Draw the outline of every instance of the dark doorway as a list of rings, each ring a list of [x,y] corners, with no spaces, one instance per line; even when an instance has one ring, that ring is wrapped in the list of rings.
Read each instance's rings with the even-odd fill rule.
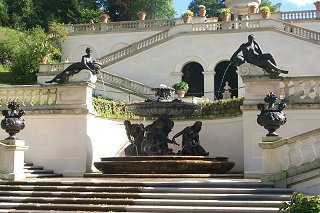
[[[229,66],[229,61],[223,61],[216,65],[215,70],[214,70],[216,73],[214,79],[215,95],[216,99],[222,99],[222,92],[218,92],[218,91],[222,91],[227,81],[229,85],[232,89],[230,92],[232,93],[231,97],[236,96],[234,97],[238,97],[238,90],[235,88],[238,88],[238,74],[236,73],[237,67],[233,65]]]
[[[182,81],[184,81],[188,83],[189,85],[189,89],[186,95],[200,97],[204,96],[204,83],[203,68],[200,64],[195,62],[192,62],[185,65],[182,70],[183,75],[182,77]]]

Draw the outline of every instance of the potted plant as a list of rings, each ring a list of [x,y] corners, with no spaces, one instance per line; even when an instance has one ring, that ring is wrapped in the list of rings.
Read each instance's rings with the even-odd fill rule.
[[[146,12],[144,11],[140,11],[137,13],[139,20],[145,20],[146,14]]]
[[[249,6],[249,13],[253,14],[256,13],[257,13],[257,5],[255,4],[251,4],[247,5]]]
[[[259,7],[261,8],[259,9],[262,15],[262,18],[267,19],[269,18],[270,14],[270,8],[267,6],[261,6],[263,7]]]
[[[106,13],[102,13],[104,14],[101,14],[100,18],[100,22],[103,22],[107,23],[109,18],[111,17]]]
[[[222,8],[220,13],[220,17],[222,20],[223,21],[229,21],[231,16],[231,10],[228,8]]]
[[[190,23],[192,18],[194,15],[194,14],[191,10],[187,10],[183,13],[182,18],[183,16],[183,22],[186,23]]]
[[[178,94],[178,97],[184,97],[185,93],[188,91],[189,87],[188,83],[183,81],[178,82],[176,83],[172,86],[175,91],[176,94]]]
[[[200,17],[205,17],[206,13],[206,7],[203,5],[199,5],[199,9],[198,12]]]
[[[316,8],[317,11],[320,11],[320,1],[315,1],[314,4]]]

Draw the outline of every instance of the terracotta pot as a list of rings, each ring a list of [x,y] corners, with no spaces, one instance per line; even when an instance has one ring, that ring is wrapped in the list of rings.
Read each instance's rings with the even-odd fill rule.
[[[202,9],[198,11],[200,17],[205,17],[206,15],[206,10]]]
[[[40,64],[41,63],[42,64],[46,64],[47,62],[47,56],[43,55],[45,56],[41,56]]]
[[[185,91],[183,90],[177,90],[177,94],[179,98],[183,98],[185,95]]]
[[[109,15],[105,13],[101,15],[100,18],[100,22],[104,22],[107,23],[109,18]]]
[[[315,3],[314,1],[314,4],[316,8],[317,11],[320,11],[320,1],[316,1]]]
[[[139,12],[138,15],[139,20],[145,20],[146,14],[147,13]]]
[[[268,19],[270,15],[270,12],[261,12],[263,20],[264,19]]]
[[[221,14],[221,16],[220,16],[223,22],[224,21],[229,21],[230,19],[230,15],[228,14]]]
[[[257,7],[255,6],[250,6],[249,9],[249,13],[253,14],[256,13],[257,13]]]
[[[190,23],[191,21],[191,17],[189,16],[184,16],[183,18],[183,22],[186,23]]]

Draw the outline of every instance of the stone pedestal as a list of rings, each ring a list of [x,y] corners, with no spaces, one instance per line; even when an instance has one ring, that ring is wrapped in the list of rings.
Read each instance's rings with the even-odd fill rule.
[[[263,102],[266,95],[272,92],[278,96],[280,95],[280,83],[281,79],[279,78],[272,78],[264,72],[265,71],[261,68],[251,64],[246,63],[239,66],[238,71],[239,75],[241,76],[243,81],[245,85],[245,97],[244,106],[247,105],[254,105],[254,108],[256,108],[256,104]]]
[[[8,139],[0,141],[0,179],[7,180],[12,180],[10,181],[25,179],[26,177],[24,171],[24,153],[27,149],[28,151],[28,146],[25,146],[25,141],[17,139]]]
[[[269,137],[264,137],[262,138],[262,142],[259,143],[259,147],[262,149],[263,163],[263,173],[261,179],[264,182],[272,182],[276,184],[278,186],[286,186],[286,172],[282,169],[284,169],[283,160],[284,162],[282,151],[283,153],[283,146],[286,142],[287,140],[277,136],[273,136]]]
[[[97,76],[93,74],[92,73],[90,70],[81,70],[80,72],[74,75],[69,77],[69,82],[88,82],[94,84],[97,80]]]

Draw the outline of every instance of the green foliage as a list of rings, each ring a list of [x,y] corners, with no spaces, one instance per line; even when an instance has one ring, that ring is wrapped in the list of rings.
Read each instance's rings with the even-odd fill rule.
[[[260,12],[270,12],[270,8],[267,6],[262,6],[264,7],[260,7],[259,11],[260,9]]]
[[[200,102],[201,110],[199,114],[194,117],[200,119],[209,119],[220,118],[224,117],[237,116],[241,114],[240,105],[242,105],[244,98],[240,97],[236,98],[221,100]],[[141,119],[141,117],[136,116],[131,113],[126,111],[125,108],[129,102],[114,101],[101,98],[94,98],[93,101],[94,108],[98,115],[105,118],[137,119]]]
[[[242,97],[237,97],[239,98],[224,99],[212,101],[205,101],[197,103],[201,106],[201,112],[195,117],[204,119],[206,118],[209,119],[216,118],[227,117],[240,115],[242,113],[240,109],[240,107],[243,103],[244,98]]]
[[[187,10],[183,12],[185,13],[182,14],[182,17],[193,17],[194,15],[194,14],[191,10]]]
[[[186,92],[188,91],[189,87],[188,83],[183,81],[181,81],[176,83],[171,87],[174,89],[176,90],[174,91],[180,90],[184,90]]]
[[[189,5],[188,8],[189,9],[197,15],[200,15],[198,14],[198,10],[201,4],[206,6],[206,11],[207,17],[211,17],[216,16],[216,17],[220,15],[220,9],[224,7],[224,0],[192,0]]]
[[[270,11],[273,12],[279,11],[281,6],[281,3],[278,3],[274,5],[271,4],[273,3],[269,0],[261,0],[261,4],[259,6],[259,11],[262,12],[261,9],[262,8],[266,6],[269,7]]]
[[[287,213],[319,213],[320,211],[320,195],[316,196],[304,196],[302,193],[298,192],[294,192],[292,196],[291,197],[290,201],[284,202],[281,207],[280,210],[281,211],[282,210]]]
[[[229,15],[231,15],[231,10],[228,8],[223,8],[220,10],[220,14]]]
[[[136,116],[129,112],[127,112],[125,108],[128,104],[128,102],[117,101],[102,99],[104,98],[93,98],[93,105],[95,110],[98,114],[100,116],[106,118],[121,118],[130,119],[137,118]]]
[[[14,30],[7,28],[0,28],[0,49],[2,50],[2,54],[0,56],[0,63],[7,67],[11,73],[11,84],[31,84],[36,82],[36,73],[39,69],[40,57],[43,55],[48,55],[53,59],[58,59],[61,55],[60,49],[58,47],[58,38],[64,38],[65,34],[59,27],[62,27],[58,24],[53,23],[51,29],[50,27],[49,33],[45,33],[43,29],[39,27],[37,27],[27,31]],[[60,29],[61,31],[57,30]]]

